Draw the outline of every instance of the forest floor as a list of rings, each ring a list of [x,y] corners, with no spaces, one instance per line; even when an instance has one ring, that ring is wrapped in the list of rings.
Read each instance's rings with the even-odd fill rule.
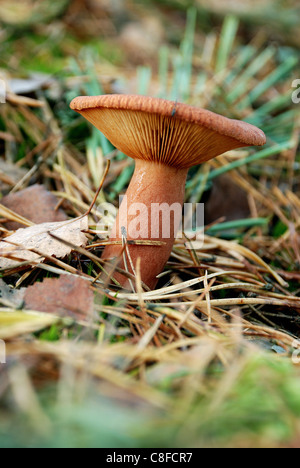
[[[275,0],[245,2],[238,8],[236,2],[190,2],[176,0],[138,1],[27,1],[4,0],[0,6],[0,233],[0,447],[300,447],[300,178],[299,57],[299,5],[291,0],[287,9]],[[114,212],[104,213],[103,206],[118,206],[119,195],[124,194],[133,172],[133,161],[119,151],[99,132],[68,107],[74,96],[95,95],[109,93],[145,94],[184,102],[257,125],[267,134],[266,147],[234,150],[189,171],[185,201],[205,204],[205,227],[199,228],[203,240],[195,240],[190,236],[176,241],[168,263],[155,291],[143,291],[138,271],[131,292],[101,283],[101,253],[106,243],[98,226],[113,223]]]

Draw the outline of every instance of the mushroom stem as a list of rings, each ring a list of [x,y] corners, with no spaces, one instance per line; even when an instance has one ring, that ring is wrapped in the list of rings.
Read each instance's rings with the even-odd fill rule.
[[[136,160],[135,171],[120,208],[110,237],[111,241],[122,240],[122,232],[126,229],[127,240],[141,240],[162,241],[164,245],[153,246],[141,245],[128,245],[129,251],[134,268],[136,267],[137,259],[140,258],[140,265],[141,279],[149,288],[154,289],[157,283],[157,275],[161,273],[169,258],[178,229],[182,221],[182,208],[184,200],[185,185],[188,169],[178,169],[167,165],[150,162],[143,160]],[[119,267],[124,268],[124,262],[121,255],[123,248],[119,245],[108,245],[103,252],[102,259],[111,259],[120,257]],[[124,287],[128,287],[128,279],[120,273],[115,273],[114,278]],[[131,262],[127,260],[128,272],[134,273],[131,267]]]

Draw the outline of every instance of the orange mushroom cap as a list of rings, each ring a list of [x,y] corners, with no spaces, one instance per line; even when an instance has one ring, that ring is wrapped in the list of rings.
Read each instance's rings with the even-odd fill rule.
[[[178,168],[187,168],[207,161],[227,151],[237,148],[248,146],[260,146],[266,144],[266,138],[264,132],[256,127],[245,122],[227,118],[207,110],[167,100],[137,95],[104,95],[102,96],[78,97],[71,102],[71,108],[81,114],[104,134],[116,148],[132,158],[155,162]]]

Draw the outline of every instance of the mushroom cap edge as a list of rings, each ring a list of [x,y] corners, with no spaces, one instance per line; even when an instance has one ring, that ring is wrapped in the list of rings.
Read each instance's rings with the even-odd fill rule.
[[[128,110],[153,114],[157,114],[168,117],[173,117],[177,119],[204,127],[217,133],[234,139],[242,143],[242,146],[263,146],[266,142],[266,136],[262,130],[253,125],[243,121],[228,118],[208,110],[173,101],[158,98],[136,95],[107,94],[98,96],[80,96],[73,99],[70,105],[71,109],[80,113],[85,110],[99,108]]]

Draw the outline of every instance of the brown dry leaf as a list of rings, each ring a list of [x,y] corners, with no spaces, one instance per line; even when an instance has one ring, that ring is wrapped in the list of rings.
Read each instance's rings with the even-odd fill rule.
[[[88,282],[81,278],[74,276],[64,275],[59,278],[47,278],[41,283],[36,283],[32,286],[28,287],[24,297],[26,309],[34,310],[42,312],[52,313],[61,316],[92,316],[94,308],[94,294]]]
[[[205,223],[209,224],[224,216],[228,222],[229,221],[247,218],[250,216],[250,211],[246,192],[237,185],[235,183],[229,175],[222,175],[213,180],[213,184],[209,198],[205,203]]]
[[[3,205],[16,213],[36,224],[48,222],[58,222],[67,220],[67,216],[62,209],[55,210],[58,202],[56,197],[48,191],[41,185],[36,184],[16,193],[10,194],[4,197],[1,202]],[[9,230],[16,230],[23,227],[20,223],[10,221],[5,224],[5,227]]]
[[[19,262],[26,261],[32,262],[41,261],[41,257],[45,256],[52,256],[58,258],[62,258],[69,254],[72,249],[68,246],[50,236],[49,232],[60,238],[77,246],[85,246],[88,240],[82,231],[88,230],[88,216],[85,217],[63,222],[49,223],[45,223],[29,227],[24,229],[20,229],[0,243],[0,269],[6,269],[18,266]],[[40,255],[32,251],[33,250],[38,251]]]

